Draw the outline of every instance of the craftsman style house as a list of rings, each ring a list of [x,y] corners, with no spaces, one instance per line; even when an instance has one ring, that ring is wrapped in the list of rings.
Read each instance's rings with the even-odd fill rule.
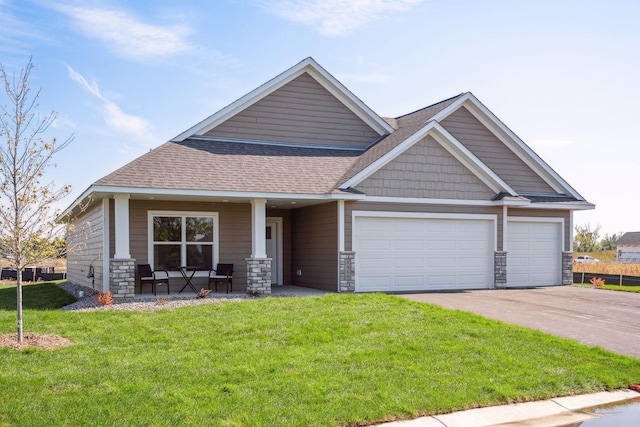
[[[338,292],[411,291],[523,287],[571,283],[572,211],[594,207],[555,172],[473,95],[467,92],[397,118],[381,118],[310,57],[162,145],[92,184],[64,213],[77,216],[78,229],[86,225],[84,249],[68,256],[68,278],[73,282],[112,291],[116,297],[133,297],[134,265],[150,264],[153,269],[174,269],[185,264],[213,268],[218,262],[235,264],[234,285],[251,293],[270,293],[273,286],[290,284]]]

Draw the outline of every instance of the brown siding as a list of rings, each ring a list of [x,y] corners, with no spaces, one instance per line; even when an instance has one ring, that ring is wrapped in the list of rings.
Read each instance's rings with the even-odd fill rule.
[[[518,193],[556,193],[548,184],[521,160],[465,108],[461,107],[446,118],[441,123],[447,130]]]
[[[502,207],[484,206],[455,206],[437,205],[415,204],[396,204],[382,203],[360,202],[345,202],[345,224],[344,228],[345,234],[345,250],[352,250],[352,214],[354,210],[361,211],[379,211],[402,212],[437,213],[478,214],[488,214],[497,215],[497,249],[502,250]]]
[[[336,292],[338,285],[337,271],[338,265],[337,218],[337,203],[327,203],[325,204],[296,209],[291,212],[292,256],[293,285],[297,285]],[[302,271],[301,277],[295,274],[296,269]]]
[[[70,282],[102,290],[103,282],[103,241],[104,219],[102,203],[98,203],[74,223],[76,230],[67,237],[70,244],[76,248],[67,255],[67,277]],[[87,277],[90,265],[93,265],[94,271],[94,278],[92,279]]]
[[[251,254],[251,208],[249,204],[184,202],[130,200],[130,248],[132,257],[139,263],[148,263],[148,210],[188,211],[219,212],[219,259],[221,263],[234,263],[234,289],[246,289],[246,260]]]
[[[508,216],[521,217],[533,217],[556,218],[560,218],[564,220],[564,245],[563,250],[568,251],[570,247],[570,243],[572,239],[572,234],[570,218],[571,213],[567,210],[554,210],[532,209],[521,209],[513,208],[508,210]]]
[[[305,73],[205,134],[206,136],[254,140],[348,147],[364,147],[380,136],[311,77]]]
[[[370,196],[378,196],[476,200],[489,200],[496,194],[430,136],[428,135],[355,187]]]

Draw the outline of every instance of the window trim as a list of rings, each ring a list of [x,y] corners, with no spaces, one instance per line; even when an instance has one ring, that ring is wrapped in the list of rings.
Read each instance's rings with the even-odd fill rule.
[[[186,241],[185,217],[209,217],[213,218],[213,252],[212,267],[215,268],[219,261],[219,212],[189,211],[177,211],[152,210],[148,211],[147,220],[148,262],[154,269],[154,248],[153,217],[178,217],[182,219],[181,240],[178,242],[165,242],[168,244],[180,244],[180,253],[181,263],[186,260],[186,249],[189,242]],[[190,242],[196,244],[198,242]],[[198,243],[203,245],[203,242]]]

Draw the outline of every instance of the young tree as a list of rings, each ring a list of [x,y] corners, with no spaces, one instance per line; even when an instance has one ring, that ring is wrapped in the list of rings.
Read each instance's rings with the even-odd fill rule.
[[[0,243],[12,266],[17,272],[17,336],[20,344],[23,340],[22,297],[22,272],[26,267],[57,255],[55,239],[63,230],[63,226],[55,222],[54,204],[70,192],[70,186],[57,187],[51,182],[43,182],[46,170],[53,165],[52,160],[54,155],[71,143],[72,136],[61,143],[54,139],[46,142],[44,134],[57,117],[55,111],[45,115],[37,114],[39,96],[41,89],[31,94],[30,75],[34,67],[31,59],[17,77],[8,75],[0,63],[0,82],[4,84],[4,89],[7,104],[0,107]]]
[[[585,226],[575,226],[574,246],[574,251],[579,252],[592,252],[596,251],[600,249],[600,245],[598,241],[600,228],[599,226],[592,230],[590,224],[586,224]]]

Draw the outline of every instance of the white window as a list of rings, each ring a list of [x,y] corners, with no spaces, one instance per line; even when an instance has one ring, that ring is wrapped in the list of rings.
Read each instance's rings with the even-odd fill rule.
[[[149,261],[153,269],[174,270],[182,266],[190,266],[211,269],[217,264],[218,256],[218,214],[203,212],[184,212],[150,211],[148,217],[149,255]]]

